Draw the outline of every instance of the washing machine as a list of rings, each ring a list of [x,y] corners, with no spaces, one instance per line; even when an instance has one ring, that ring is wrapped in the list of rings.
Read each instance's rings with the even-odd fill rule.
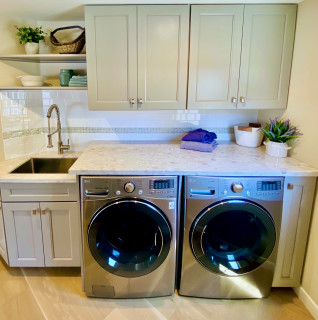
[[[181,218],[183,223],[182,254],[179,290],[180,295],[197,297],[233,299],[260,298],[267,296],[271,288],[275,265],[281,223],[282,211],[283,187],[284,179],[280,177],[209,177],[189,176],[185,178],[184,199],[184,213]]]
[[[82,267],[83,289],[88,296],[110,298],[132,298],[162,296],[174,294],[176,267],[176,237],[178,178],[174,176],[134,176],[120,177],[82,176],[81,181],[81,199],[83,247],[83,263]]]

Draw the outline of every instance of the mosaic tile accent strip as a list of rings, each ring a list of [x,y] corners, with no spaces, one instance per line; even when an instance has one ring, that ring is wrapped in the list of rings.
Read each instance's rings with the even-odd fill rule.
[[[77,134],[93,134],[97,133],[114,134],[171,134],[179,134],[184,133],[197,128],[114,128],[92,127],[67,127],[62,129],[62,133]],[[44,127],[31,129],[21,130],[3,132],[3,140],[26,136],[44,134],[48,134],[48,128]],[[233,134],[234,132],[233,128],[206,128],[206,130],[212,131],[218,134]],[[51,127],[52,131],[56,130],[56,128]]]

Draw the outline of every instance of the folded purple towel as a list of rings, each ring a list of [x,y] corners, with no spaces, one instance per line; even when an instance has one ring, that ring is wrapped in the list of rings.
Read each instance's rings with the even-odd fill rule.
[[[198,151],[203,152],[211,152],[215,149],[218,144],[215,140],[211,143],[206,143],[191,141],[181,141],[181,145],[180,148],[183,149]]]
[[[192,131],[188,131],[190,132],[181,139],[184,141],[193,141],[206,143],[210,143],[216,139],[217,137],[217,136],[214,132],[210,132],[206,130],[204,130],[200,128]]]

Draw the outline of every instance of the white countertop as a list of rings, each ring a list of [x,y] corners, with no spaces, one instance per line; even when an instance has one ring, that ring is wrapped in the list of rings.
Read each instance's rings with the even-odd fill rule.
[[[109,144],[101,142],[98,142],[88,147],[70,169],[69,173],[73,175],[205,175],[228,176],[318,176],[318,170],[290,157],[284,158],[277,158],[266,155],[264,147],[256,148],[241,147],[233,143],[221,144],[211,153],[207,153],[180,149],[180,143],[176,144]]]
[[[31,158],[78,158],[81,153],[79,152],[67,152],[61,155],[57,154],[57,152],[45,152],[41,153],[35,154],[21,157],[0,162],[0,183],[76,183],[76,175],[70,174],[19,174],[21,173],[10,174],[10,172],[22,164],[26,161]]]

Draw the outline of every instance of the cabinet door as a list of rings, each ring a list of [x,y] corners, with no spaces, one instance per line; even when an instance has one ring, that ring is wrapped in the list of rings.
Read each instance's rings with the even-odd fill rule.
[[[10,265],[12,267],[40,267],[44,266],[44,260],[42,239],[42,235],[39,203],[3,203],[3,211],[7,244],[8,253]]]
[[[4,226],[3,215],[2,208],[0,208],[0,254],[4,260],[5,260],[7,264],[9,264],[8,260],[7,249],[6,243],[5,230]],[[1,206],[1,202],[0,200],[0,204]]]
[[[243,19],[244,5],[193,5],[191,8],[191,30],[189,70],[188,109],[232,109],[236,108],[236,102],[238,87]]]
[[[292,59],[295,27],[297,5],[246,5],[244,13],[244,21],[239,89],[239,101],[238,108],[247,109],[271,109],[286,108],[287,102]]]
[[[66,266],[80,266],[81,248],[81,238],[80,233],[81,229],[80,218],[80,212],[78,203],[74,202],[41,202],[41,214],[43,238],[43,242],[45,258],[45,264],[47,267]]]
[[[137,99],[137,61],[136,6],[86,6],[85,11],[86,39],[89,108],[93,110],[128,110],[135,109],[137,104],[130,103],[130,99]]]
[[[138,13],[138,97],[143,100],[143,104],[138,104],[138,108],[146,110],[151,109],[186,109],[187,78],[188,58],[189,9],[189,5],[145,5],[137,7]]]
[[[283,212],[281,230],[278,249],[277,259],[273,283],[273,286],[280,287],[296,287],[300,285],[305,253],[311,215],[316,181],[316,177],[286,177],[284,187]]]

